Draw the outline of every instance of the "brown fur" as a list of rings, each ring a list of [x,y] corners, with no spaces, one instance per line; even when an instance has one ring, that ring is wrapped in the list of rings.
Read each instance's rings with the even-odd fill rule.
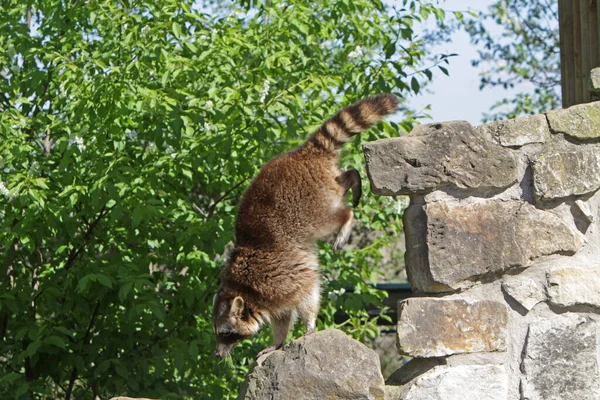
[[[339,148],[356,134],[374,124],[397,108],[398,101],[394,95],[378,95],[364,100],[345,108],[328,121],[301,146],[295,150],[277,157],[266,164],[248,188],[240,204],[236,224],[236,245],[229,261],[222,270],[222,287],[215,297],[213,322],[217,338],[217,356],[226,355],[237,342],[257,332],[263,323],[269,322],[273,325],[275,340],[274,346],[264,351],[280,348],[297,313],[304,321],[310,334],[314,329],[319,307],[320,277],[317,267],[315,240],[338,231],[335,248],[341,248],[348,239],[353,217],[351,209],[345,204],[344,197],[349,189],[353,189],[353,204],[357,205],[360,194],[360,177],[355,169],[341,174],[337,166]]]

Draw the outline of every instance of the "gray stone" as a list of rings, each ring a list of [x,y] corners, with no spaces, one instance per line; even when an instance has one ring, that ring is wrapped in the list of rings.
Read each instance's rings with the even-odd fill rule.
[[[384,394],[385,392],[384,399],[387,400],[401,400],[403,399],[403,395],[404,389],[400,386],[396,386],[386,385],[384,388]]]
[[[596,213],[593,212],[588,203],[580,199],[579,199],[574,202],[574,203],[581,213],[585,218],[587,222],[592,223],[595,219]]]
[[[590,83],[589,88],[591,93],[594,94],[600,94],[600,67],[596,67],[591,70],[590,75]]]
[[[346,336],[343,332],[336,330],[325,330],[303,337],[288,344],[281,350],[276,351],[259,358],[258,364],[246,379],[237,399],[280,399],[284,400],[305,399],[384,399],[384,381],[380,371],[379,359],[376,353],[359,342]]]
[[[533,279],[530,277],[513,277],[502,283],[502,290],[516,301],[522,306],[529,311],[537,304],[546,300],[546,295],[544,287],[539,284]]]
[[[414,357],[437,357],[455,354],[506,350],[508,311],[504,303],[488,300],[468,301],[461,299],[446,299],[422,297],[406,299],[400,303],[398,309],[397,344],[399,352]]]
[[[581,140],[600,138],[600,102],[589,103],[576,105],[569,108],[550,111],[546,114],[550,128],[552,133],[562,133],[573,138]]]
[[[588,145],[562,150],[551,151],[538,155],[533,165],[533,175],[535,195],[539,199],[549,199],[565,197],[572,195],[582,195],[597,190],[600,186],[600,147]]]
[[[550,133],[546,119],[544,115],[534,115],[508,120],[495,121],[477,128],[479,129],[488,130],[497,142],[503,146],[508,147],[519,147],[533,143],[544,143],[548,138]]]
[[[425,193],[449,185],[460,189],[469,188],[485,189],[504,188],[517,182],[517,164],[512,152],[487,139],[466,121],[454,121],[442,123],[423,125],[416,127],[411,134],[400,138],[385,139],[367,143],[363,146],[367,165],[367,169],[372,189],[375,193],[387,195]]]
[[[588,305],[600,307],[600,265],[589,267],[579,267],[581,268],[567,267],[557,268],[547,273],[547,289],[550,302],[555,305],[561,306]]]
[[[600,380],[599,367],[600,349],[599,324],[587,316],[569,313],[549,317],[545,317],[535,321],[529,326],[522,364],[521,368],[524,374],[521,383],[522,398],[533,400],[560,400],[564,399],[591,400],[596,400],[600,398]]]
[[[422,375],[409,384],[404,391],[402,400],[457,400],[461,399],[486,400],[501,400],[507,398],[508,390],[508,378],[504,367],[497,365],[461,365],[459,366],[438,366]]]
[[[477,281],[503,272],[513,267],[526,267],[539,257],[558,253],[563,254],[574,254],[582,245],[582,240],[568,225],[552,213],[539,210],[525,202],[517,201],[485,200],[477,203],[462,205],[454,205],[438,202],[425,205],[412,205],[405,211],[404,224],[407,241],[406,264],[408,277],[414,290],[420,292],[440,292],[463,289],[471,286]]]

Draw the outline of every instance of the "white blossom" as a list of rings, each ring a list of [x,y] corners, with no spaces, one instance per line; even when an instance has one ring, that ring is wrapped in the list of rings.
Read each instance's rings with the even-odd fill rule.
[[[142,26],[141,32],[140,30],[142,36],[144,36],[150,31],[150,27],[146,25],[143,28]]]
[[[71,143],[77,145],[78,148],[80,152],[82,152],[84,151],[86,147],[84,142],[82,138],[79,136],[75,136],[75,137],[71,139]]]
[[[0,182],[0,193],[6,197],[10,197],[10,191],[6,188],[5,184],[1,181]]]
[[[264,102],[269,92],[270,86],[270,82],[269,80],[265,80],[263,83],[263,86],[259,93],[259,99],[261,103],[265,103]]]
[[[146,147],[148,153],[155,153],[157,151],[157,147],[155,143],[153,142],[148,142],[147,147],[147,149]]]
[[[511,17],[511,22],[513,30],[518,33],[522,31],[522,27],[521,24],[517,18],[513,17],[512,19]]]
[[[211,100],[207,100],[205,103],[205,108],[209,109],[213,108],[214,104]]]
[[[212,127],[210,123],[206,122],[204,122],[203,126],[203,130],[207,132],[211,131],[212,129]]]
[[[501,69],[505,68],[507,65],[507,64],[506,60],[503,60],[501,59],[496,61],[496,66]]]
[[[345,293],[345,289],[343,288],[342,288],[338,290],[332,290],[328,295],[328,297],[331,302],[335,302],[339,297]]]
[[[165,147],[165,152],[171,156],[174,160],[177,156],[177,153],[174,148],[170,145],[167,145],[166,149]]]
[[[360,46],[356,46],[354,50],[349,53],[348,56],[350,58],[357,58],[362,56],[363,54],[363,52]]]
[[[39,165],[37,161],[33,161],[31,165],[30,164],[29,173],[30,175],[35,176],[38,174],[39,170]]]
[[[395,207],[395,211],[397,214],[401,214],[403,211],[403,210],[407,208],[409,204],[408,197],[404,196],[400,196],[396,201]]]

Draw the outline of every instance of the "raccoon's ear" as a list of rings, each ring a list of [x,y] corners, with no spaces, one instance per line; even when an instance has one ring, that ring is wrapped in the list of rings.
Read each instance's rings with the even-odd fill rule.
[[[244,301],[242,297],[238,296],[233,299],[231,307],[230,312],[235,315],[241,316],[243,312],[244,306]]]

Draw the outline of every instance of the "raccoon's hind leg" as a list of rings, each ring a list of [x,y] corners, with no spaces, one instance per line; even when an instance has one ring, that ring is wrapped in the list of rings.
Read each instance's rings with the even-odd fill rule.
[[[344,189],[344,195],[349,191],[347,190],[352,189],[352,199],[353,207],[356,207],[358,205],[362,192],[361,178],[359,172],[355,169],[351,169],[341,174],[335,178],[336,182],[341,185]]]
[[[337,212],[336,217],[340,227],[334,244],[334,250],[337,251],[341,249],[347,242],[349,238],[353,224],[353,213],[350,208],[344,207]]]
[[[292,310],[281,315],[272,318],[271,321],[273,333],[273,345],[266,348],[257,354],[257,358],[263,355],[271,352],[281,348],[286,339],[291,328],[294,322],[295,314]]]
[[[316,327],[316,319],[319,312],[320,306],[320,286],[317,282],[313,287],[308,295],[304,298],[302,300],[297,309],[298,313],[300,317],[303,321],[306,327],[306,335],[310,335],[315,331]]]

